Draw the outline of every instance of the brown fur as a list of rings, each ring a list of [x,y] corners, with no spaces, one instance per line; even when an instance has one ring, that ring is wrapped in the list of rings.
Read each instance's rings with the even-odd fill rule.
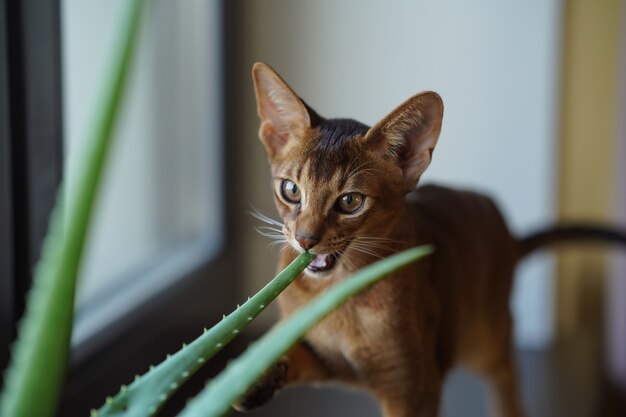
[[[251,408],[269,399],[268,392],[286,385],[334,380],[369,390],[379,400],[385,417],[437,416],[443,381],[450,368],[461,363],[485,377],[492,387],[494,411],[499,416],[521,416],[511,349],[512,323],[508,303],[513,270],[522,252],[492,201],[482,195],[426,185],[413,192],[420,176],[429,164],[441,127],[444,106],[436,93],[428,92],[412,97],[372,128],[347,120],[326,120],[313,112],[270,67],[257,63],[253,70],[261,126],[260,135],[270,160],[277,208],[284,223],[281,231],[289,244],[282,254],[278,268],[282,269],[297,256],[300,236],[314,237],[318,243],[309,250],[315,254],[342,253],[333,269],[324,274],[303,273],[278,299],[285,318],[355,270],[393,252],[429,242],[437,248],[433,256],[399,272],[351,300],[316,326],[242,402],[240,408]],[[354,191],[365,195],[364,207],[356,214],[342,215],[334,209],[338,196]],[[281,195],[281,180],[291,179],[303,193],[299,204],[288,203]]]

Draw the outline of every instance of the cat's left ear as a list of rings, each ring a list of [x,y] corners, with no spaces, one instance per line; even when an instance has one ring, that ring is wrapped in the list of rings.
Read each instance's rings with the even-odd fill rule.
[[[370,129],[364,137],[374,151],[384,158],[394,158],[402,171],[408,192],[415,188],[420,177],[430,163],[433,151],[440,133],[444,109],[442,99],[436,92],[423,92],[412,97],[399,106],[381,121]]]

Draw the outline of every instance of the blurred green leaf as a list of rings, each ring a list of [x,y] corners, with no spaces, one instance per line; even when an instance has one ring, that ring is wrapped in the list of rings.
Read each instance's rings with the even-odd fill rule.
[[[102,98],[97,111],[92,133],[82,153],[77,156],[76,185],[67,197],[67,205],[64,212],[64,196],[61,188],[58,193],[56,205],[51,216],[49,230],[43,245],[41,258],[34,273],[33,286],[28,295],[26,312],[19,325],[17,340],[12,348],[12,360],[6,372],[4,390],[0,398],[0,415],[8,417],[41,417],[54,415],[63,382],[68,359],[73,316],[76,279],[81,262],[85,239],[88,231],[92,210],[102,171],[110,145],[112,134],[120,110],[124,86],[128,77],[134,47],[136,41],[143,0],[126,0],[127,17],[123,25]]]

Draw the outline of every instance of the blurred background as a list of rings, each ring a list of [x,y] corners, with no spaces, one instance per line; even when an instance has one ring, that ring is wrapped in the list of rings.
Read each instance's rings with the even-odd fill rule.
[[[91,232],[76,303],[72,364],[61,416],[85,415],[126,382],[196,335],[258,289],[275,273],[277,252],[267,249],[268,241],[254,232],[256,221],[248,213],[253,206],[275,218],[266,159],[257,136],[258,122],[250,73],[254,61],[268,62],[318,113],[328,117],[350,117],[371,125],[413,94],[430,89],[442,95],[446,108],[439,144],[422,183],[437,182],[487,193],[497,201],[514,232],[520,236],[557,221],[583,220],[626,225],[626,4],[618,0],[600,2],[541,0],[511,3],[496,1],[400,1],[188,0],[176,2],[157,0],[148,2],[132,75]],[[123,0],[5,0],[0,9],[0,366],[5,367],[14,331],[59,182],[73,175],[72,152],[84,145],[110,54],[120,26]],[[530,416],[623,416],[626,387],[626,258],[624,250],[578,245],[531,256],[519,266],[511,306],[516,318],[515,334],[524,399]],[[300,388],[284,392],[266,408],[251,415],[379,416],[375,402],[364,394],[332,388]],[[446,387],[443,415],[486,416],[483,384],[470,373],[455,371]],[[215,359],[164,412],[173,415],[189,393],[277,320],[275,308],[262,315],[234,346]]]

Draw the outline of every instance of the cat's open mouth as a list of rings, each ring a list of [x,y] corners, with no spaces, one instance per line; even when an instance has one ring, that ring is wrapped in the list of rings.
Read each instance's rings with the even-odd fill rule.
[[[318,254],[313,260],[307,267],[310,271],[318,273],[322,272],[326,272],[332,269],[337,263],[338,255],[334,254]]]

